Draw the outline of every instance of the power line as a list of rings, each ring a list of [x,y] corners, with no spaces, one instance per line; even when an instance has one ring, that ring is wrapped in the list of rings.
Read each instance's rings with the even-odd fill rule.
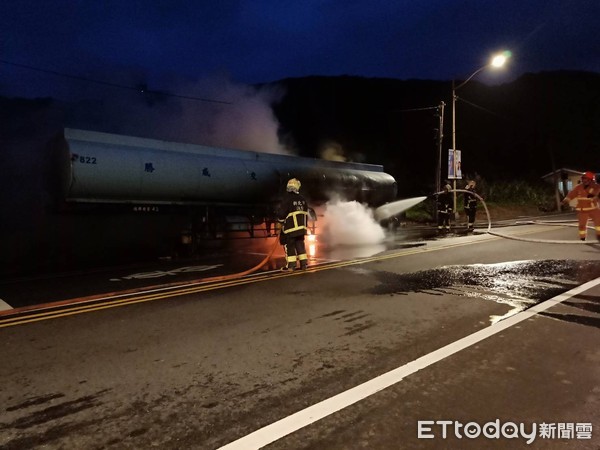
[[[406,112],[425,111],[437,109],[440,107],[438,106],[431,106],[433,107],[428,107],[416,108],[408,109],[396,110],[393,112]]]
[[[506,118],[495,112],[478,105],[471,102],[463,98],[457,96],[456,98],[461,101],[473,107],[481,110],[495,116],[500,118],[506,120]]]
[[[44,69],[39,68],[23,64],[16,63],[0,59],[0,63],[30,70],[62,77],[103,85],[115,88],[125,89],[135,91],[139,93],[160,95],[184,99],[223,104],[234,104],[230,102],[191,96],[168,93],[150,90],[144,88],[128,86],[115,83],[98,80],[93,79],[77,75],[68,74],[52,70]]]

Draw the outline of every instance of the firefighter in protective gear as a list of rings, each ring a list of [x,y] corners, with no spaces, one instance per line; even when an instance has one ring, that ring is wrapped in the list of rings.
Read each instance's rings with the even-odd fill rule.
[[[579,184],[569,192],[563,200],[563,204],[569,204],[574,207],[578,215],[578,230],[580,240],[585,241],[587,233],[587,223],[590,218],[594,222],[597,240],[600,241],[600,185],[596,183],[594,173],[588,171],[583,173],[580,184]]]
[[[308,220],[309,210],[308,205],[305,199],[299,192],[301,185],[300,180],[293,178],[288,181],[285,193],[279,204],[277,214],[278,220],[283,223],[280,235],[280,243],[284,246],[286,261],[286,265],[280,270],[295,270],[299,261],[300,269],[306,269],[308,259],[305,246],[305,237],[308,232]]]
[[[464,189],[470,192],[465,193],[463,198],[464,206],[464,210],[466,214],[468,219],[467,228],[468,231],[473,231],[474,227],[478,198],[472,194],[476,194],[475,188],[476,184],[475,180],[470,180]]]
[[[453,189],[448,183],[444,187],[443,191],[437,194],[437,209],[438,231],[449,231],[450,229],[449,219],[451,214],[453,210],[453,200],[452,196],[449,192]]]

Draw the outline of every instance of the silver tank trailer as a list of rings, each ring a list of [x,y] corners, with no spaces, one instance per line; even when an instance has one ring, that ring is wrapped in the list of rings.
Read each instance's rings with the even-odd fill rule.
[[[272,202],[291,176],[301,180],[303,193],[313,202],[323,202],[336,195],[346,200],[355,200],[377,206],[396,199],[396,181],[378,165],[339,162],[179,143],[66,128],[60,147],[60,158],[63,198],[68,202],[192,205],[225,204],[264,204]]]

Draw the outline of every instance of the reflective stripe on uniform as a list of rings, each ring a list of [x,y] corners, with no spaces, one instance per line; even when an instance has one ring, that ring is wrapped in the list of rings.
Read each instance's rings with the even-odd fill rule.
[[[294,224],[293,228],[285,229],[284,234],[303,229],[307,229],[306,223],[308,218],[308,211],[295,211],[287,215],[285,220],[292,219]],[[300,214],[305,216],[302,224],[299,224],[298,217]]]
[[[577,196],[570,200],[576,201],[575,209],[578,211],[590,211],[598,208],[597,199],[593,198],[594,192],[593,188],[588,190],[584,190],[584,194],[589,194],[585,197],[581,196]]]

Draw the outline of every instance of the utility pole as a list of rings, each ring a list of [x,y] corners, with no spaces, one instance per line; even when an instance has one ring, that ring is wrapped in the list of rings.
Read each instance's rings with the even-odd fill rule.
[[[457,154],[456,145],[456,98],[457,100],[455,82],[456,81],[452,80],[452,150],[454,153],[452,160],[454,165],[453,170],[454,177],[453,182],[453,208],[455,217],[455,221],[458,222],[459,216],[457,209],[456,177],[457,169],[456,158]],[[473,77],[474,73],[470,78],[459,86],[459,87],[466,83],[469,79]]]
[[[500,54],[494,56],[491,62],[481,67],[475,71],[464,81],[457,86],[455,84],[455,80],[452,80],[452,151],[454,152],[453,165],[454,178],[453,181],[453,205],[455,213],[455,219],[457,222],[459,218],[459,214],[457,210],[457,196],[456,187],[457,165],[456,126],[456,101],[458,98],[456,92],[459,89],[469,82],[473,77],[488,67],[498,68],[503,66],[507,60],[511,55],[510,51],[505,51]]]
[[[444,109],[445,103],[442,101],[437,109],[439,117],[438,142],[438,154],[436,176],[436,192],[441,192],[441,182],[442,160],[443,135],[444,119]]]

